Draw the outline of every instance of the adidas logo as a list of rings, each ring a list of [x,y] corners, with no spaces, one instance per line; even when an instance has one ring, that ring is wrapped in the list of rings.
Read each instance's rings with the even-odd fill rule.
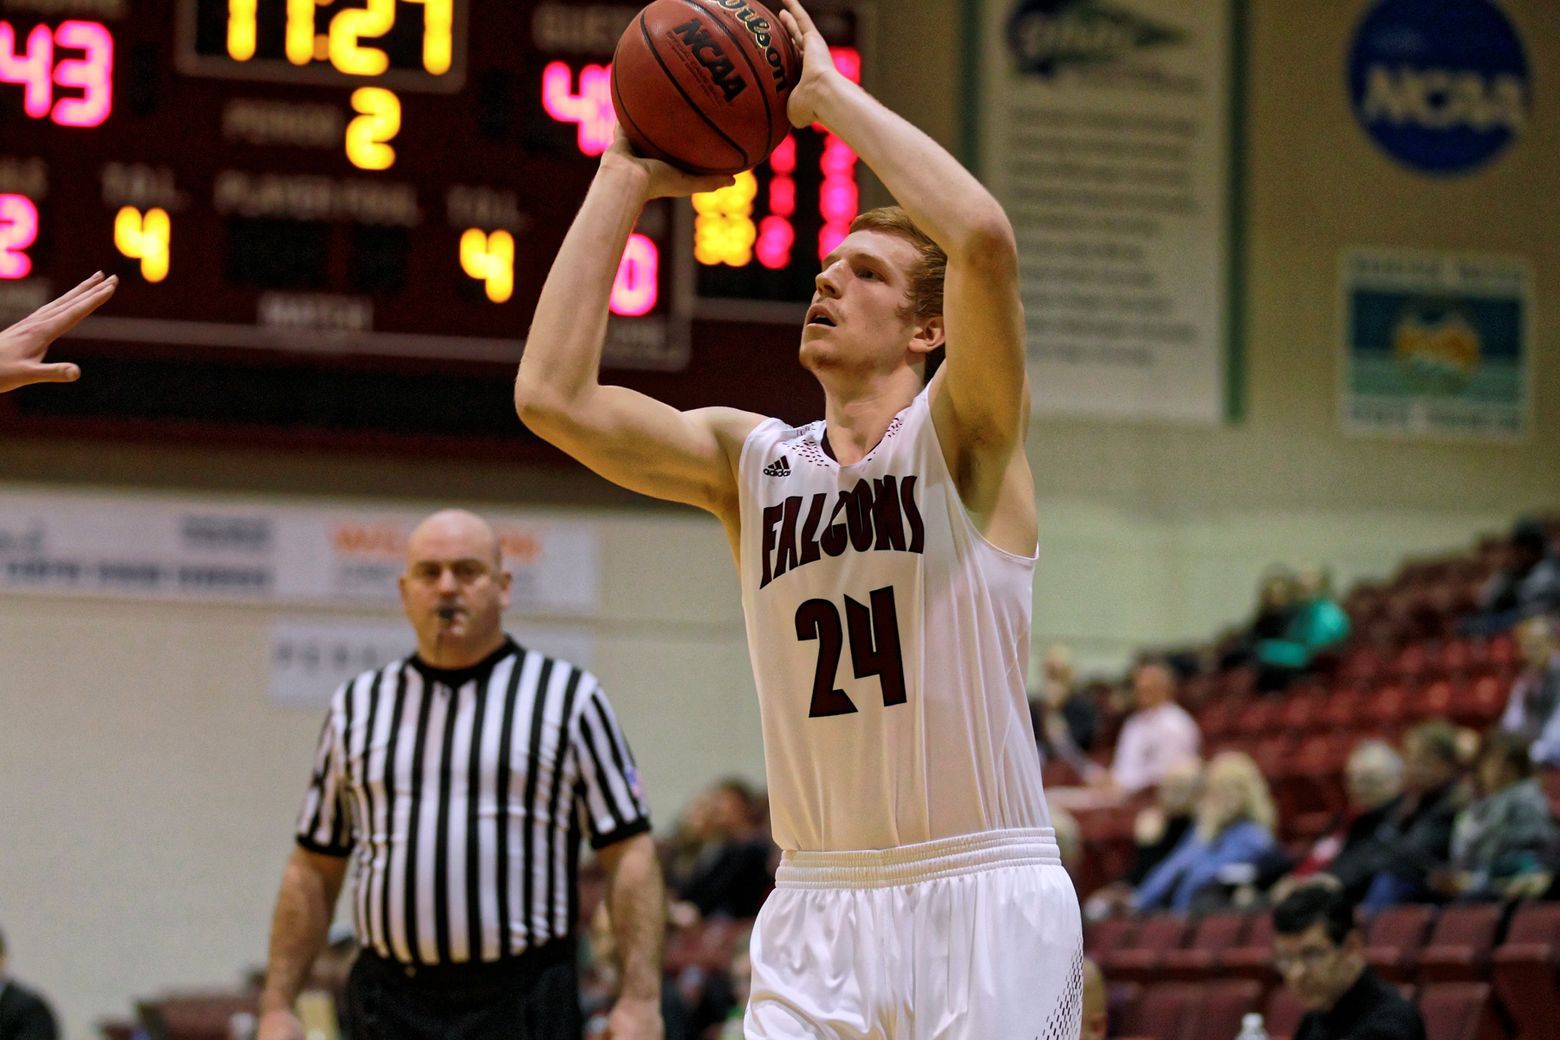
[[[762,472],[765,476],[780,477],[784,477],[789,475],[791,471],[787,456],[782,455],[779,459],[764,468]]]

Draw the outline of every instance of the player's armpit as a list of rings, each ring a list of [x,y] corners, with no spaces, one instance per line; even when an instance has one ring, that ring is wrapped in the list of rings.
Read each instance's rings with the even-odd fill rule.
[[[618,386],[595,385],[576,394],[567,402],[553,401],[545,395],[526,395],[519,408],[521,420],[537,434],[605,478],[625,488],[661,499],[695,505],[725,519],[737,503],[737,465],[742,443],[763,417],[736,409],[715,407],[682,411],[639,392]]]

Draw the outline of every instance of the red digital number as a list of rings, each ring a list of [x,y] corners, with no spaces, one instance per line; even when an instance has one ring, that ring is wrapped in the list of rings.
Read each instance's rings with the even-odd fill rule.
[[[102,124],[112,111],[113,36],[102,23],[70,20],[55,29],[39,24],[28,33],[23,49],[18,50],[15,29],[9,22],[0,21],[0,83],[13,83],[23,86],[23,110],[34,119],[52,118],[59,126],[92,127]],[[54,98],[54,87],[81,91],[80,96]],[[68,57],[55,63],[58,50],[82,51],[82,57]]]
[[[27,196],[16,194],[0,194],[0,280],[14,280],[28,277],[32,268],[32,260],[25,251],[36,241],[38,230],[38,214],[35,204]]]

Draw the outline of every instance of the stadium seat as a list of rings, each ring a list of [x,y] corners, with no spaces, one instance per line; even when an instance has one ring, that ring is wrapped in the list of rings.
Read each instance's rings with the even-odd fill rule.
[[[1306,1008],[1297,995],[1285,985],[1279,984],[1273,988],[1267,1000],[1264,1024],[1271,1040],[1290,1040],[1306,1012]]]
[[[1220,698],[1209,701],[1200,708],[1196,720],[1204,741],[1218,740],[1235,732],[1235,721],[1244,703],[1233,698]]]
[[[1265,985],[1271,984],[1278,979],[1271,965],[1272,957],[1273,924],[1271,913],[1260,911],[1253,914],[1244,938],[1239,944],[1228,947],[1220,957],[1220,974],[1232,977],[1254,979]]]
[[[1364,695],[1360,688],[1346,681],[1333,687],[1318,712],[1318,721],[1322,727],[1335,730],[1353,731],[1360,723],[1362,718]]]
[[[1195,984],[1181,983],[1161,983],[1144,989],[1138,1000],[1124,1011],[1119,1027],[1113,1030],[1118,1037],[1145,1037],[1157,1040],[1182,1040],[1195,1015],[1201,994]]]
[[[1426,1028],[1426,1040],[1503,1040],[1504,1032],[1496,1015],[1489,984],[1482,982],[1451,982],[1429,985],[1420,992],[1417,1003]]]
[[[1420,904],[1409,904],[1385,908],[1370,920],[1365,930],[1365,958],[1384,979],[1403,984],[1411,979],[1421,951],[1435,915],[1434,907]]]
[[[1239,1033],[1243,1016],[1249,1012],[1259,1010],[1263,987],[1259,982],[1247,979],[1208,982],[1203,984],[1201,998],[1196,1005],[1193,1020],[1182,1034],[1184,1040],[1230,1040]]]
[[[1462,981],[1487,981],[1490,956],[1494,945],[1503,910],[1498,903],[1449,906],[1442,911],[1435,924],[1428,943],[1420,954],[1418,965],[1418,980],[1422,983]]]
[[[1248,698],[1241,705],[1235,719],[1235,732],[1245,738],[1250,739],[1259,737],[1273,731],[1277,727],[1280,708],[1279,699],[1265,696]]]
[[[1494,980],[1502,1002],[1517,1023],[1519,1040],[1547,1040],[1560,1022],[1560,903],[1531,903],[1519,907],[1513,918],[1504,943],[1495,949],[1492,959]]]
[[[1240,943],[1249,927],[1250,919],[1245,913],[1238,911],[1222,911],[1205,915],[1196,923],[1186,947],[1171,950],[1166,953],[1160,972],[1161,977],[1170,981],[1178,980],[1189,981],[1211,977],[1218,967],[1222,956],[1227,949]]]
[[[1305,733],[1318,724],[1321,706],[1325,703],[1326,690],[1313,682],[1295,685],[1281,700],[1277,724],[1283,731],[1293,734]]]
[[[1136,921],[1126,917],[1113,917],[1089,923],[1084,930],[1084,947],[1086,955],[1097,962],[1102,962],[1104,958],[1119,948],[1129,943],[1137,925]]]
[[[1130,944],[1120,947],[1106,955],[1101,966],[1107,977],[1116,980],[1149,983],[1157,980],[1160,967],[1169,951],[1181,947],[1189,930],[1189,922],[1179,915],[1161,914],[1146,919],[1140,925]]]

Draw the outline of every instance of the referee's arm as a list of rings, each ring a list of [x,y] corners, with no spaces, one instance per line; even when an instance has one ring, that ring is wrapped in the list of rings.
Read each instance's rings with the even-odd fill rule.
[[[579,712],[571,736],[582,763],[579,807],[588,826],[592,846],[607,875],[607,907],[615,941],[622,983],[621,992],[609,1016],[608,1034],[614,1038],[658,1040],[663,1036],[660,1002],[662,961],[667,917],[664,882],[650,830],[649,807],[641,787],[631,749],[600,686],[593,684]]]
[[[341,762],[345,761],[335,721],[342,691],[338,691],[321,732],[312,777],[299,815],[295,847],[285,869],[274,911],[265,984],[260,997],[257,1040],[305,1040],[306,1033],[292,1009],[316,958],[325,945],[334,910],[348,868],[351,845],[347,808],[343,799]]]

